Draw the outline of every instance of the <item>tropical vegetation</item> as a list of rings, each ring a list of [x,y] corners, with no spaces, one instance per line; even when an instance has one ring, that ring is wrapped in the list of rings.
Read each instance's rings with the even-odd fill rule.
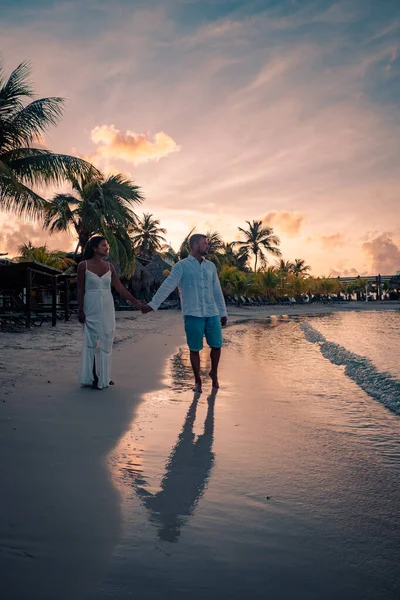
[[[0,62],[0,208],[19,216],[42,217],[46,199],[40,194],[39,189],[50,184],[56,185],[74,178],[87,175],[93,168],[88,162],[76,157],[52,152],[40,146],[39,141],[51,126],[56,125],[62,116],[64,100],[58,97],[45,98],[33,100],[35,94],[29,79],[31,72],[29,64],[25,62],[15,68],[7,80]]]
[[[131,228],[131,237],[135,251],[139,256],[150,260],[156,253],[160,253],[164,248],[167,240],[163,237],[166,233],[166,229],[160,227],[160,221],[154,218],[152,214],[148,213],[144,213],[142,218],[137,217]]]
[[[266,252],[273,256],[278,257],[282,256],[279,247],[280,241],[278,237],[273,233],[273,229],[269,227],[263,227],[262,221],[246,221],[248,226],[247,229],[239,227],[239,231],[243,235],[244,239],[236,242],[238,246],[246,250],[248,254],[254,256],[254,271],[257,271],[257,264],[259,260],[264,265],[267,263]]]
[[[36,262],[64,271],[70,267],[74,266],[76,263],[72,259],[68,258],[66,252],[58,250],[53,251],[49,250],[46,244],[42,246],[34,246],[29,242],[18,247],[19,256],[17,258],[18,262]]]
[[[92,170],[87,175],[71,179],[72,190],[71,194],[66,193],[56,194],[51,202],[46,202],[45,209],[44,227],[52,233],[58,231],[73,232],[77,239],[74,255],[76,260],[79,252],[83,250],[90,237],[97,233],[104,236],[108,241],[112,258],[118,263],[122,274],[127,274],[132,270],[134,262],[134,243],[128,232],[136,225],[137,219],[133,210],[133,206],[143,201],[143,197],[140,188],[119,174],[107,177]]]

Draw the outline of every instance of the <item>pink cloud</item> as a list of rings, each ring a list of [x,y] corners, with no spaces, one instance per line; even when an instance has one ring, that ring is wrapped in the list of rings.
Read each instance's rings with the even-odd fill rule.
[[[362,244],[362,249],[371,262],[371,269],[374,274],[392,275],[399,271],[400,271],[400,243],[398,246],[393,240],[392,236],[389,232],[385,232]]]
[[[333,249],[339,246],[342,246],[345,240],[345,236],[341,233],[337,233],[333,234],[324,236],[321,236],[321,242],[324,248],[328,250]]]
[[[0,234],[0,253],[6,252],[11,258],[18,255],[18,247],[30,241],[34,246],[40,246],[46,244],[50,250],[62,250],[67,252],[72,250],[74,246],[74,239],[66,232],[55,233],[51,235],[38,224],[18,220],[14,218],[12,224],[2,223]]]
[[[169,136],[163,132],[157,132],[151,140],[149,134],[138,134],[129,130],[121,131],[114,127],[114,125],[103,125],[94,127],[91,133],[91,139],[97,147],[93,158],[112,160],[120,160],[135,165],[146,162],[153,161],[159,161],[160,159],[180,150],[178,144]]]
[[[300,231],[301,226],[305,218],[305,215],[297,212],[291,212],[282,210],[280,211],[269,211],[262,216],[262,222],[264,226],[276,228],[285,233],[291,236],[297,235]]]

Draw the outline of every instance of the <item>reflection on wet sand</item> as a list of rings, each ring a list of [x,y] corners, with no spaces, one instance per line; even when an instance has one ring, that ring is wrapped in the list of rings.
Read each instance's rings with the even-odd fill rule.
[[[171,452],[165,467],[165,473],[162,479],[160,492],[151,495],[144,487],[135,485],[135,490],[150,513],[150,520],[158,525],[158,534],[161,540],[172,542],[178,541],[180,530],[187,517],[193,514],[199,499],[203,494],[210,476],[214,461],[214,454],[212,450],[214,427],[214,411],[216,390],[208,398],[208,409],[204,424],[204,432],[196,438],[193,430],[198,402],[200,396],[196,393],[187,413],[183,427],[176,443]]]

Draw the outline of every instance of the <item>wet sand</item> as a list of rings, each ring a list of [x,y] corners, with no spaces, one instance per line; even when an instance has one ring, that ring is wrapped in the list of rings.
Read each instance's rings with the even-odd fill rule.
[[[180,315],[175,314],[166,319],[162,313],[152,315],[145,321],[135,313],[118,314],[117,341],[113,357],[113,377],[118,385],[100,392],[80,388],[77,382],[77,368],[81,337],[80,327],[75,323],[59,324],[55,330],[43,328],[21,333],[2,334],[0,417],[0,563],[2,597],[6,600],[78,600],[86,598],[108,564],[113,547],[118,538],[121,522],[119,494],[111,481],[106,459],[131,422],[142,394],[159,386],[163,363],[182,342]]]
[[[85,599],[102,580],[108,570],[113,550],[121,536],[123,494],[109,474],[108,460],[130,430],[141,401],[150,393],[163,387],[166,363],[184,342],[181,314],[175,311],[166,311],[142,317],[136,313],[118,313],[113,375],[118,386],[99,392],[79,388],[76,382],[81,333],[78,323],[59,323],[55,330],[45,326],[23,333],[1,333],[0,375],[2,382],[0,397],[0,490],[0,548],[2,591],[7,600]],[[315,314],[355,310],[399,310],[400,303],[354,303],[350,305],[328,305],[288,307],[230,308],[230,322],[267,318],[274,315]],[[175,424],[172,410],[170,423],[155,420],[153,427],[163,430],[167,441],[179,429],[187,407],[178,411]],[[223,409],[229,419],[229,404]],[[188,386],[187,378],[182,377],[183,386]]]

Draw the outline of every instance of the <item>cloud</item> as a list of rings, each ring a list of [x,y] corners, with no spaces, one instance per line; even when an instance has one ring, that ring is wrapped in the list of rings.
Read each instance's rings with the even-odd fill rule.
[[[38,224],[28,223],[14,219],[12,225],[5,223],[1,223],[0,240],[0,253],[8,253],[9,257],[14,257],[18,255],[18,247],[30,241],[34,246],[40,246],[46,244],[50,250],[56,250],[60,249],[66,251],[71,251],[74,244],[72,237],[67,233],[55,233],[51,235]]]
[[[94,128],[91,132],[91,139],[97,147],[95,153],[91,158],[94,159],[121,160],[134,165],[151,161],[159,161],[160,159],[180,150],[180,148],[174,140],[162,131],[155,134],[152,140],[149,134],[139,134],[128,130],[124,131],[120,131],[112,125],[101,125]]]
[[[362,249],[371,262],[372,273],[375,274],[392,275],[400,270],[400,245],[397,245],[393,240],[391,233],[385,232],[370,240],[362,243]]]
[[[361,3],[340,3],[297,2],[294,11],[285,3],[264,3],[265,10],[251,14],[254,3],[223,2],[233,10],[193,12],[188,20],[180,2],[151,3],[147,13],[136,9],[144,3],[96,3],[96,12],[73,0],[62,3],[62,15],[32,10],[24,21],[19,15],[19,3],[14,3],[16,19],[0,23],[0,34],[7,69],[28,56],[32,61],[36,88],[39,94],[67,96],[66,114],[58,127],[51,130],[50,148],[64,153],[74,146],[87,155],[93,153],[102,169],[106,163],[118,171],[140,163],[140,175],[134,174],[146,197],[145,210],[182,225],[171,233],[171,242],[178,244],[191,224],[224,217],[218,227],[225,239],[234,239],[237,225],[261,216],[269,206],[280,212],[307,214],[307,220],[300,230],[314,242],[306,245],[302,235],[285,236],[282,244],[285,257],[303,256],[316,272],[326,273],[331,264],[339,271],[341,258],[350,260],[346,267],[365,268],[360,236],[367,230],[389,231],[398,213],[399,132],[396,91],[398,32],[399,23],[395,10],[382,11],[377,2],[360,21]],[[170,160],[148,159],[148,153],[127,152],[129,161],[119,160],[121,149],[104,131],[95,147],[89,135],[98,125],[113,123],[115,132],[167,132],[185,151],[168,154]],[[345,243],[336,245],[334,263],[331,249],[321,245],[321,235],[348,231]],[[158,154],[161,146],[147,134],[144,141]],[[392,70],[381,72],[389,61]],[[142,151],[146,144],[139,140]]]
[[[359,273],[361,272],[355,268],[350,268],[352,269],[347,269],[339,270],[331,269],[329,275],[331,277],[357,277],[358,275],[363,276],[369,274],[366,272]]]
[[[305,218],[305,215],[297,212],[291,212],[284,210],[279,211],[269,211],[262,216],[262,222],[265,227],[275,227],[281,231],[291,236],[297,235]]]
[[[340,233],[336,233],[329,235],[325,236],[321,236],[321,242],[324,248],[328,250],[340,246],[344,243],[345,239],[344,235]]]
[[[397,47],[393,49],[390,57],[388,62],[386,66],[386,70],[389,71],[392,69],[392,66],[398,58],[399,54],[399,51]]]

